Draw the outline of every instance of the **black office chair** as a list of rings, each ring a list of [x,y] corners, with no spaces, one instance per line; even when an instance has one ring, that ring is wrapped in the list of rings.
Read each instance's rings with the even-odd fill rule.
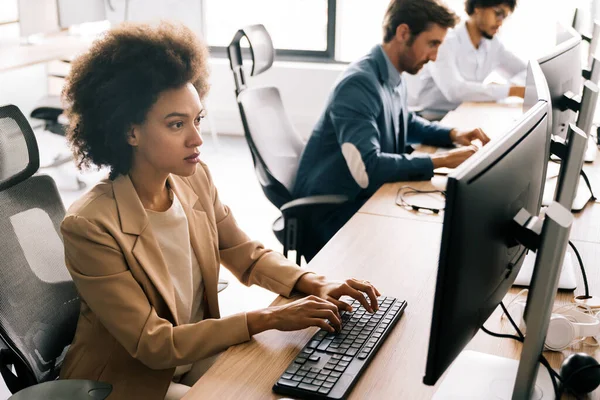
[[[236,86],[236,96],[247,141],[252,155],[256,175],[267,198],[281,211],[282,215],[273,223],[273,231],[284,247],[283,253],[286,257],[289,250],[296,250],[296,263],[300,265],[302,255],[309,261],[324,244],[311,233],[308,218],[312,212],[331,209],[346,201],[348,197],[339,195],[325,195],[294,199],[291,194],[298,167],[300,157],[305,146],[304,142],[294,129],[284,109],[279,90],[274,87],[247,88],[244,74],[242,52],[240,42],[245,36],[250,46],[249,52],[252,63],[251,76],[255,76],[268,70],[273,64],[275,51],[270,36],[262,24],[244,27],[237,32],[228,48],[228,55]]]
[[[53,179],[44,175],[32,176],[39,168],[38,148],[34,134],[26,119],[16,106],[9,105],[0,108],[0,253],[0,372],[9,390],[16,394],[10,399],[105,399],[112,390],[112,385],[100,382],[77,380],[56,381],[66,352],[73,338],[78,319],[80,303],[78,294],[64,263],[64,251],[59,229],[65,210]]]

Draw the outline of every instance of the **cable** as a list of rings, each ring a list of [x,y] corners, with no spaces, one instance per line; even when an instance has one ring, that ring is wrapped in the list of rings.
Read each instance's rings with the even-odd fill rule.
[[[590,192],[592,202],[593,201],[597,200],[593,192],[591,184],[587,175],[583,169],[582,169],[580,173],[585,182],[588,189]]]
[[[514,321],[503,302],[500,302],[501,307],[506,316],[518,335],[519,336],[499,334],[492,332],[488,330],[484,327],[481,328],[485,333],[492,336],[512,339],[523,343],[525,338],[523,334],[517,325]],[[556,381],[557,379],[561,380],[559,374],[554,371],[547,360],[541,352],[539,358],[539,362],[546,367],[551,378],[552,383],[556,398],[560,398],[559,388]]]
[[[396,204],[402,207],[411,209],[416,212],[427,211],[436,214],[438,214],[445,209],[444,205],[441,207],[432,207],[422,206],[411,203],[406,200],[407,195],[412,194],[441,194],[445,198],[446,194],[444,190],[422,190],[409,186],[403,186],[398,189],[396,197]]]
[[[584,266],[583,261],[579,252],[573,243],[569,239],[569,244],[572,249],[574,252],[578,260],[580,267],[584,284],[584,299],[588,299],[591,298],[589,294],[589,289],[587,277]]]

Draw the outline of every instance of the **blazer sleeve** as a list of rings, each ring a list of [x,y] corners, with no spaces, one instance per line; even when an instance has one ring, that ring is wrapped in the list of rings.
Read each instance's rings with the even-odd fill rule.
[[[129,269],[124,255],[116,241],[106,229],[83,217],[76,215],[68,215],[62,223],[61,230],[64,241],[66,264],[81,297],[102,324],[119,343],[133,356],[151,369],[166,369],[195,362],[224,350],[233,345],[249,340],[249,335],[245,312],[219,319],[208,319],[197,323],[175,326],[169,321],[159,316]]]
[[[255,284],[286,297],[289,297],[298,279],[303,275],[310,272],[302,269],[279,253],[266,249],[262,243],[250,239],[239,227],[229,208],[221,203],[210,173],[207,166],[203,162],[202,165],[206,176],[213,204],[217,228],[221,263],[234,274],[239,281],[248,286]]]
[[[358,73],[349,76],[337,86],[329,109],[329,113],[344,157],[352,175],[361,188],[374,192],[384,183],[409,180],[428,180],[433,176],[433,164],[429,156],[420,156],[405,154],[386,153],[381,150],[381,134],[377,119],[382,110],[382,96],[377,87],[377,83],[370,75],[363,73]]]
[[[422,144],[440,147],[451,147],[453,144],[450,138],[450,133],[452,128],[445,127],[436,122],[431,122],[419,116],[412,112],[409,112],[407,133],[407,141],[411,144]]]

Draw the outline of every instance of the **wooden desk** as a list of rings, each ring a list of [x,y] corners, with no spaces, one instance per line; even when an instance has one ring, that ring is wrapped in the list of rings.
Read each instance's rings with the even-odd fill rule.
[[[514,120],[519,114],[515,106],[484,103],[465,103],[445,117],[441,122],[449,126],[455,126],[461,128],[472,128],[475,120],[488,134],[493,140],[499,137],[511,127]],[[409,182],[401,182],[386,184],[379,189],[359,211],[361,213],[435,221],[443,221],[443,214],[437,215],[424,216],[420,213],[404,209],[396,204],[396,196],[399,188],[408,185],[422,190],[441,189],[445,188],[446,177],[442,175],[436,175],[431,181]],[[589,202],[581,212],[574,213],[575,219],[571,232],[571,240],[600,243],[600,203]],[[594,193],[600,197],[600,152],[598,152],[596,161],[592,163],[585,163],[583,168],[590,180]],[[480,110],[484,111],[485,119],[479,115]],[[424,151],[432,151],[425,147]]]
[[[430,399],[437,388],[422,384],[426,360],[442,229],[442,216],[425,216],[407,211],[395,205],[396,190],[403,183],[384,185],[365,205],[334,237],[306,268],[334,279],[356,277],[373,282],[383,294],[406,300],[408,304],[406,311],[351,393],[350,399],[376,398],[383,399]],[[271,391],[272,386],[317,329],[294,332],[269,331],[256,335],[250,342],[229,348],[186,395],[183,400],[206,398],[233,399],[261,399],[280,398]],[[466,348],[514,359],[520,358],[521,344],[511,340],[494,338],[480,331]],[[591,268],[600,257],[600,244],[582,241],[576,243],[587,266],[591,291],[598,293],[600,289],[600,268]],[[498,308],[484,326],[495,332],[513,333],[507,321],[501,318]],[[555,369],[570,352],[586,351],[598,357],[600,352],[591,346],[557,353],[544,353]],[[445,177],[438,177],[430,182],[411,182],[412,186],[443,185]],[[560,292],[557,297],[557,305],[571,302],[572,292]],[[505,300],[510,301],[519,290],[512,289]],[[272,304],[282,304],[289,301],[280,297]],[[598,389],[591,398],[600,398]],[[580,276],[578,293],[583,290]]]
[[[0,72],[2,72],[59,59],[71,57],[86,50],[90,47],[92,40],[90,39],[67,35],[63,33],[46,37],[41,43],[29,45],[20,44],[18,40],[0,41]]]
[[[341,279],[354,276],[370,280],[385,294],[407,300],[409,307],[351,393],[350,399],[361,399],[371,396],[382,399],[430,399],[436,389],[422,384],[425,367],[442,227],[442,223],[402,219],[358,213],[347,223],[309,265],[310,269],[334,279]],[[232,399],[259,399],[280,398],[271,391],[272,386],[316,330],[314,328],[296,332],[268,331],[255,336],[250,342],[229,348],[194,386],[184,400],[207,398]],[[480,332],[467,348],[510,358],[518,359],[521,347],[517,342],[490,337]],[[507,321],[501,320],[498,309],[486,323],[488,329],[499,332],[510,332]],[[600,246],[589,243],[581,243],[582,255],[589,265],[600,256]],[[590,269],[591,290],[600,290],[600,269]],[[556,369],[569,352],[546,354]],[[570,301],[570,293],[559,294],[559,303]],[[288,300],[279,298],[274,304],[280,304]],[[427,251],[414,251],[423,248],[427,243]],[[507,297],[508,302],[514,294]]]

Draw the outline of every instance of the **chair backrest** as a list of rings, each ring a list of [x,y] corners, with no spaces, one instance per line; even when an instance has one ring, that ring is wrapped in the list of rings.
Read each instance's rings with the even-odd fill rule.
[[[292,199],[291,193],[297,172],[300,156],[306,144],[294,129],[284,108],[279,89],[271,87],[248,88],[244,74],[240,42],[245,36],[249,43],[252,63],[251,76],[255,76],[268,70],[273,63],[275,53],[271,38],[263,25],[252,25],[239,30],[228,48],[230,62],[236,85],[236,94],[246,138],[252,153],[256,174],[266,196],[278,208]]]
[[[32,176],[39,167],[38,147],[32,129],[18,108],[14,106],[0,107],[0,250],[0,338],[5,348],[0,351],[0,370],[10,390],[14,392],[32,384],[55,379],[58,375],[63,358],[73,338],[78,318],[80,301],[75,287],[65,266],[63,244],[59,229],[65,210],[54,181],[48,175]],[[6,368],[7,364],[16,366],[17,378]]]

